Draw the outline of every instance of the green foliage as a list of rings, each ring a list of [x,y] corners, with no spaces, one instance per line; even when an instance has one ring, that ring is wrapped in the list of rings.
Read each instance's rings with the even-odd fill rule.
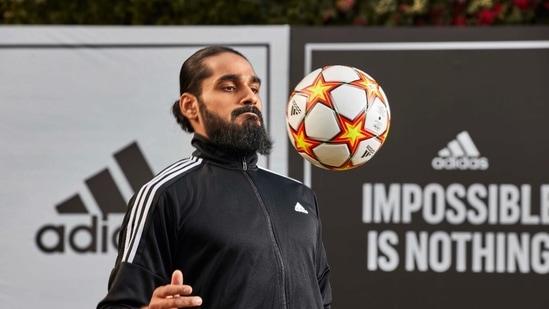
[[[0,0],[0,24],[34,24],[89,25],[256,25],[279,24],[302,25],[377,25],[395,26],[416,25],[453,25],[457,26],[476,25],[520,24],[549,24],[549,0],[278,0],[121,0],[117,1],[105,0],[81,0],[75,1],[45,0]]]

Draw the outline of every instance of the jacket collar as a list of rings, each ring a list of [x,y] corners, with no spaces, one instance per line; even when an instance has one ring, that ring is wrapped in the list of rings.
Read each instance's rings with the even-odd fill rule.
[[[213,143],[202,135],[194,134],[191,144],[197,149],[192,154],[193,156],[202,158],[227,167],[247,170],[252,169],[257,169],[257,165],[258,157],[257,152],[247,156],[241,156],[224,150],[219,147],[219,145]]]

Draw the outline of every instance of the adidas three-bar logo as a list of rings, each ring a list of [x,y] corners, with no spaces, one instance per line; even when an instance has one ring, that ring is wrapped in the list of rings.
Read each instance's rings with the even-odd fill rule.
[[[308,211],[298,202],[297,202],[294,208],[294,209],[296,212],[300,212],[306,214],[308,214]]]
[[[103,219],[106,220],[109,214],[114,213],[122,214],[126,212],[127,206],[126,202],[109,169],[106,168],[85,180],[86,184],[103,215]],[[137,142],[133,142],[113,155],[123,174],[133,190],[135,192],[154,175],[138,145]],[[59,214],[87,214],[89,212],[79,194],[75,194],[69,198],[56,205],[56,209]]]
[[[437,157],[433,158],[432,163],[432,167],[437,170],[484,170],[488,169],[489,165],[488,159],[485,157],[481,157],[478,149],[467,131],[463,131],[456,136],[456,138],[449,142],[446,147],[442,148],[438,153]]]
[[[291,116],[297,115],[301,114],[302,111],[301,110],[295,101],[296,100],[292,101],[291,112]]]

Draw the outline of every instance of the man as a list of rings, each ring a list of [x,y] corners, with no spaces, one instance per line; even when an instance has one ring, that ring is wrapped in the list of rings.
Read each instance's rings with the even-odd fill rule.
[[[261,83],[247,59],[240,53],[227,47],[211,46],[200,50],[184,62],[180,74],[180,98],[171,108],[177,121],[185,131],[194,132],[193,145],[196,150],[190,158],[179,161],[166,168],[140,189],[130,201],[120,234],[118,258],[109,280],[108,295],[98,304],[97,308],[147,308],[151,309],[191,307],[212,308],[296,308],[300,309],[329,308],[331,303],[330,271],[321,237],[321,228],[316,198],[311,190],[300,183],[257,166],[257,153],[268,154],[273,144],[264,127],[259,94]]]

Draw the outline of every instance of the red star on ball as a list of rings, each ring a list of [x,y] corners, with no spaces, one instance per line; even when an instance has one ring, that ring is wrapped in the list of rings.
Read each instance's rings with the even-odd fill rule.
[[[311,110],[312,107],[319,102],[333,108],[332,100],[329,92],[337,87],[342,83],[338,82],[326,82],[322,74],[319,74],[314,81],[312,85],[308,86],[300,91],[308,96],[306,110]]]
[[[303,123],[299,125],[298,130],[290,130],[293,138],[295,147],[297,151],[305,153],[311,157],[316,158],[312,150],[315,147],[321,143],[314,141],[306,137],[305,131],[305,127]]]
[[[367,90],[368,96],[368,105],[372,104],[376,97],[380,99],[386,105],[385,98],[379,85],[375,80],[369,77],[365,74],[363,72],[357,71],[360,77],[360,79],[350,84],[352,84]]]
[[[355,120],[350,120],[344,117],[339,116],[340,127],[342,131],[334,138],[333,137],[332,142],[337,143],[347,143],[352,155],[357,149],[360,141],[362,141],[374,137],[374,135],[364,130],[365,115],[363,112],[360,116],[355,118]]]

